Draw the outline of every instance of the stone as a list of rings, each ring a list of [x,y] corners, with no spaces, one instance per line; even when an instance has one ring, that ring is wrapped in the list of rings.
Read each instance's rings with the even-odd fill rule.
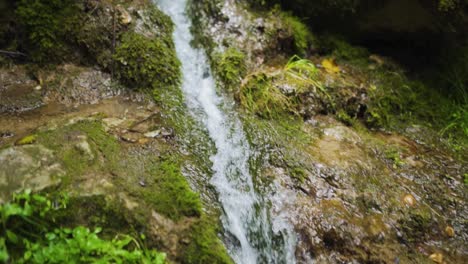
[[[156,131],[151,131],[144,134],[145,137],[150,138],[155,138],[161,134],[161,130],[154,130]]]
[[[408,206],[412,207],[416,205],[416,200],[413,195],[409,194],[406,194],[403,198],[404,203]]]
[[[132,20],[132,18],[128,11],[124,8],[122,6],[118,5],[117,8],[118,13],[119,11],[119,19],[122,25],[127,25],[131,24]]]
[[[126,133],[125,133],[120,136],[121,139],[126,142],[131,143],[137,143],[140,138],[139,138],[138,134],[132,133],[128,133],[130,132]]]
[[[79,140],[80,141],[75,144],[75,148],[81,152],[83,154],[87,156],[89,160],[93,160],[94,158],[95,157],[90,145],[87,140],[87,137],[85,136],[79,136],[78,138]]]
[[[444,263],[443,259],[443,255],[440,253],[434,253],[430,255],[429,258],[430,259],[434,262],[437,263]]]
[[[445,228],[445,231],[446,235],[450,237],[454,237],[455,236],[455,232],[453,228],[454,227],[448,226]]]
[[[0,151],[0,202],[4,202],[11,198],[12,194],[26,189],[30,189],[34,191],[39,191],[49,187],[57,185],[61,181],[61,177],[65,175],[65,173],[59,162],[54,155],[52,151],[41,145],[24,145],[11,147]]]

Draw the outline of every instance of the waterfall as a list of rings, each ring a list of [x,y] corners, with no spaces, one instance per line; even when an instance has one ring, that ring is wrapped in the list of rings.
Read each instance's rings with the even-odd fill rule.
[[[192,37],[190,30],[191,23],[185,12],[187,0],[155,0],[159,7],[172,18],[175,24],[174,40],[177,54],[182,64],[183,83],[182,88],[187,105],[192,115],[205,126],[216,148],[216,154],[211,157],[213,174],[210,183],[216,188],[223,211],[221,220],[228,237],[226,245],[231,256],[235,262],[240,264],[261,263],[295,263],[294,254],[294,242],[292,229],[273,230],[273,221],[269,216],[268,202],[256,193],[253,181],[249,171],[250,147],[243,132],[242,125],[231,106],[222,96],[217,94],[215,82],[211,74],[208,59],[204,51],[193,47],[190,44]]]

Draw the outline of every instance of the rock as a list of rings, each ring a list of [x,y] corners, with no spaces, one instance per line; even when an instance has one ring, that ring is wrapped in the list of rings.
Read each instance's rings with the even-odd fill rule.
[[[148,143],[150,140],[147,138],[141,138],[138,140],[138,144],[139,144],[143,145]]]
[[[12,132],[8,131],[3,131],[1,132],[0,133],[0,138],[10,138],[16,135]]]
[[[127,25],[131,24],[132,20],[132,18],[131,16],[125,8],[119,5],[116,6],[117,10],[119,13],[119,21],[120,21],[122,25]]]
[[[122,124],[125,120],[123,119],[117,118],[113,118],[114,117],[110,118],[105,118],[102,120],[104,125],[108,128],[113,128],[117,127]]]
[[[53,152],[41,145],[26,145],[22,146],[17,146],[5,149],[0,151],[0,203],[9,199],[13,193],[26,189],[31,189],[34,191],[39,191],[51,186],[54,186],[60,183],[60,178],[66,174],[60,164],[53,154]]]
[[[154,124],[148,120],[144,120],[146,121],[140,122],[136,124],[131,127],[130,126],[130,131],[135,132],[141,133],[145,133],[151,130],[151,128]]]
[[[150,138],[154,138],[160,135],[161,134],[161,130],[154,130],[156,131],[151,131],[144,134],[145,137]]]
[[[455,235],[455,233],[453,227],[449,226],[448,225],[445,229],[445,231],[446,235],[450,237],[454,237]]]
[[[430,255],[429,258],[430,259],[434,262],[439,264],[444,263],[443,259],[443,255],[440,253],[434,253]]]
[[[81,135],[76,138],[80,141],[75,144],[75,148],[85,155],[88,156],[89,160],[93,160],[94,158],[95,157],[90,145],[89,144],[86,136]]]
[[[134,143],[138,142],[138,141],[140,138],[138,134],[128,132],[123,134],[119,137],[124,141],[130,143]]]
[[[174,130],[171,128],[162,128],[161,131],[161,135],[165,138],[170,138],[174,136]]]
[[[416,200],[413,195],[409,194],[406,194],[403,198],[404,203],[408,206],[412,207],[416,205]]]

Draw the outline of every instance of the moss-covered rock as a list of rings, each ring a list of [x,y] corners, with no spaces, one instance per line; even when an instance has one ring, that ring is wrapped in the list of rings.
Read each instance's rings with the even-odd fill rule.
[[[129,32],[123,35],[121,44],[117,47],[115,57],[117,64],[115,73],[122,82],[134,88],[147,89],[164,89],[168,86],[172,86],[178,84],[180,80],[180,63],[176,56],[173,46],[166,42],[159,39],[150,39],[137,33]]]

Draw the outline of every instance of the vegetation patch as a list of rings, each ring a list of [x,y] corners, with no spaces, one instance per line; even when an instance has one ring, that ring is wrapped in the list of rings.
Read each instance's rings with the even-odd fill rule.
[[[199,195],[192,191],[184,176],[182,174],[180,168],[181,164],[176,161],[174,157],[167,156],[156,162],[149,168],[148,172],[153,178],[150,183],[151,188],[139,191],[147,203],[158,212],[174,220],[178,220],[182,217],[197,217],[201,215],[202,211],[201,201],[200,200]]]
[[[245,54],[237,49],[230,46],[224,53],[215,53],[212,60],[214,65],[213,69],[217,74],[218,77],[227,88],[231,91],[233,91],[239,86],[242,79],[245,75],[247,70],[246,65],[245,58]]]
[[[109,263],[165,263],[165,254],[142,248],[135,238],[124,234],[119,235],[110,240],[100,238],[101,227],[93,230],[83,226],[78,226],[71,228],[64,228],[54,222],[53,212],[65,210],[67,202],[65,198],[53,201],[45,196],[27,192],[15,195],[13,201],[0,205],[0,212],[2,228],[0,235],[0,261],[4,262],[23,263],[86,263],[90,262]]]
[[[314,36],[312,34],[306,25],[297,17],[287,12],[280,12],[280,17],[285,26],[291,31],[294,39],[294,50],[298,56],[305,56],[311,45],[315,40]]]
[[[194,264],[208,263],[221,264],[232,264],[233,262],[227,253],[223,245],[217,236],[218,231],[215,227],[217,226],[210,221],[206,215],[205,215],[196,223],[191,226],[191,242],[183,252],[182,255],[183,263]]]
[[[145,90],[164,89],[169,86],[173,86],[180,83],[180,63],[177,58],[173,45],[157,38],[151,39],[139,34],[132,32],[128,32],[123,35],[121,44],[117,47],[116,52],[114,57],[116,61],[116,75],[123,83],[131,87]]]

